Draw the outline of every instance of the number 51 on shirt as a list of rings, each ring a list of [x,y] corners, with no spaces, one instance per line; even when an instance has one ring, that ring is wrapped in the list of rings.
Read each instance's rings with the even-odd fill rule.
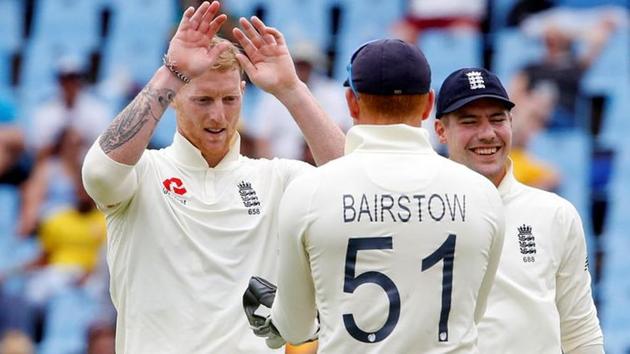
[[[389,310],[386,322],[381,328],[372,333],[365,332],[357,326],[353,315],[349,313],[343,314],[344,325],[349,334],[358,341],[369,343],[380,342],[389,336],[395,327],[399,319],[401,303],[398,289],[392,280],[386,275],[380,272],[372,271],[365,272],[356,276],[355,268],[358,251],[393,249],[393,241],[391,236],[385,237],[349,238],[348,245],[346,256],[344,286],[344,293],[353,293],[361,284],[372,283],[378,285],[384,290],[389,300]],[[422,260],[421,271],[425,271],[443,259],[441,306],[440,318],[438,326],[438,341],[443,342],[448,342],[448,321],[451,305],[452,283],[452,275],[455,251],[456,234],[450,234],[439,248]]]

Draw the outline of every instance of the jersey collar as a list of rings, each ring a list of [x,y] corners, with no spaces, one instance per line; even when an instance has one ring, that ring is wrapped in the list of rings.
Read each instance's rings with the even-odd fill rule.
[[[182,135],[177,130],[169,150],[170,156],[176,161],[186,166],[194,168],[206,169],[210,168],[200,151]],[[240,152],[240,136],[238,132],[236,132],[226,155],[214,169],[218,170],[231,168],[239,160]]]
[[[407,151],[417,153],[427,153],[436,154],[431,145],[429,139],[429,134],[424,128],[414,127],[404,124],[394,124],[390,125],[357,125],[352,127],[347,133],[345,147],[345,155],[355,151],[396,152]]]
[[[516,194],[522,185],[518,182],[514,176],[513,171],[513,164],[512,160],[508,157],[507,164],[507,170],[505,175],[498,187],[498,190],[502,199],[504,202],[510,198],[515,194]]]

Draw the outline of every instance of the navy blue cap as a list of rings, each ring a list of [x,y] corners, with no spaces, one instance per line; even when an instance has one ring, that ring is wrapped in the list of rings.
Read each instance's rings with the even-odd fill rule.
[[[455,111],[469,103],[484,98],[489,98],[497,100],[504,104],[510,110],[515,104],[509,100],[508,94],[497,76],[493,73],[483,68],[466,68],[455,71],[446,78],[441,87],[437,99],[436,118],[440,118],[444,115]]]
[[[344,86],[349,86],[355,92],[377,95],[400,95],[423,94],[428,93],[430,89],[431,70],[425,56],[417,47],[397,39],[382,39],[369,42],[358,48],[352,56],[348,68],[348,79],[344,82]]]

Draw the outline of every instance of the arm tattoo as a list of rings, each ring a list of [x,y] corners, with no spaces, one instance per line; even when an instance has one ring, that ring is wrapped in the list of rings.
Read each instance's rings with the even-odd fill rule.
[[[122,146],[132,139],[141,131],[143,127],[151,117],[157,124],[163,113],[175,96],[175,91],[168,89],[153,90],[150,86],[146,86],[134,99],[114,120],[102,136],[99,141],[100,146],[106,154]],[[157,103],[162,111],[158,114],[154,114],[152,106]]]

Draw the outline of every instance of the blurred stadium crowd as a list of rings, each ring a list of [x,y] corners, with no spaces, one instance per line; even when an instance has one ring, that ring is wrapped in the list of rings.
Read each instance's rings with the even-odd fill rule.
[[[239,16],[257,15],[284,33],[300,76],[335,121],[345,130],[351,126],[341,86],[351,51],[368,40],[395,36],[417,44],[425,53],[432,67],[434,90],[451,71],[463,67],[480,65],[495,71],[508,87],[514,102],[514,159],[516,177],[528,184],[556,192],[570,200],[580,212],[586,229],[594,291],[608,354],[629,354],[630,350],[630,260],[630,139],[630,40],[626,0],[226,0],[221,2],[232,22],[223,26],[227,37]],[[65,354],[112,354],[116,315],[109,299],[104,218],[96,209],[79,182],[83,153],[128,101],[141,89],[158,67],[183,8],[199,1],[153,0],[0,0],[0,354],[34,353]],[[300,132],[286,110],[273,97],[247,85],[240,130],[245,155],[312,160]],[[169,145],[175,130],[175,114],[169,110],[154,135],[151,149]],[[432,120],[424,125],[433,132]]]

